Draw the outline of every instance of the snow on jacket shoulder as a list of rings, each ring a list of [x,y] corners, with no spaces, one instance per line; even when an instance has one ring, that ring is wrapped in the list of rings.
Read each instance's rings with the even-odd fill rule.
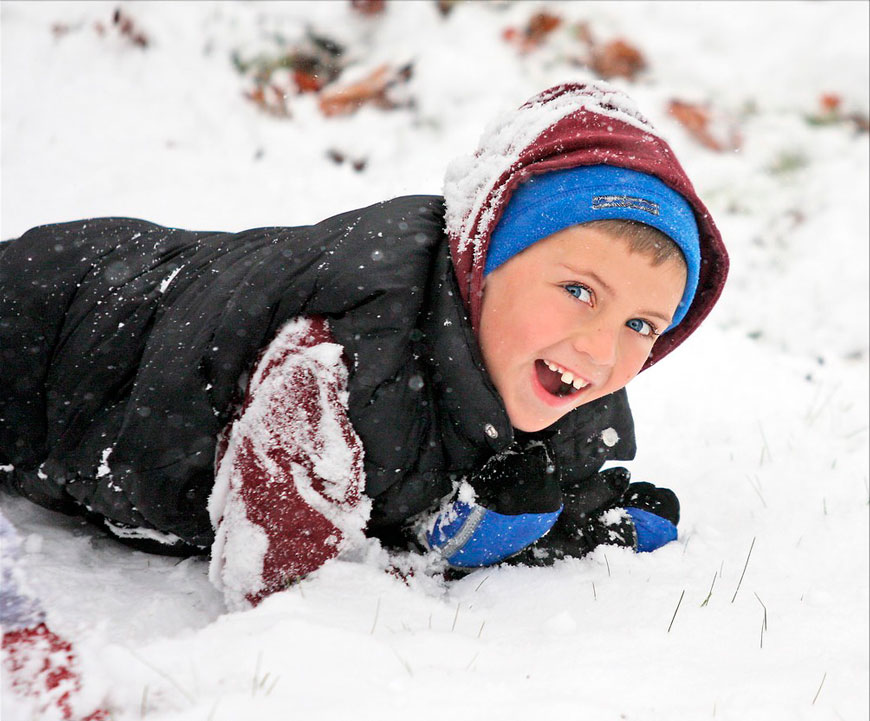
[[[387,537],[408,519],[451,490],[451,475],[472,470],[512,442],[513,434],[501,401],[487,376],[456,279],[444,231],[443,200],[434,196],[407,196],[338,215],[308,227],[255,229],[233,234],[170,229],[132,218],[99,219],[39,227],[0,247],[0,378],[13,380],[0,384],[0,463],[11,486],[43,505],[104,520],[117,535],[207,549],[214,537],[205,505],[212,488],[216,438],[229,419],[252,363],[284,323],[299,315],[325,315],[350,364],[349,416],[365,447],[366,492],[374,501],[369,531]],[[609,458],[628,459],[634,455],[633,429],[624,393],[615,394],[569,415],[558,424],[553,442],[568,477],[590,474]]]

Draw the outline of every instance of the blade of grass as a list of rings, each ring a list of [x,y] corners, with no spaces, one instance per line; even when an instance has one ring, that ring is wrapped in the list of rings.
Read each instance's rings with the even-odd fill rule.
[[[668,633],[670,632],[675,620],[678,611],[682,601],[685,593],[685,589],[682,591],[676,607],[673,614],[672,618],[668,627],[667,632]]]
[[[718,576],[718,572],[714,572],[714,576],[712,581],[711,586],[706,597],[700,606],[701,608],[705,607],[708,603],[712,595],[713,589]]]
[[[370,635],[373,635],[378,621],[381,601],[378,597],[375,614],[372,626],[371,625]]]
[[[757,538],[753,537],[743,570],[732,598],[730,603],[734,603],[740,588],[747,569],[748,565],[751,555],[756,539]]]
[[[826,678],[827,673],[826,671],[823,675],[822,679],[814,697],[810,705],[814,705],[819,696]]]

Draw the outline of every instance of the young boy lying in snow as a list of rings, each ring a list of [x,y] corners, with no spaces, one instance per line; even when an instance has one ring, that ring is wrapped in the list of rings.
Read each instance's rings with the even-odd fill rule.
[[[650,551],[676,538],[679,507],[673,492],[630,480],[621,467],[599,472],[605,461],[632,459],[636,449],[624,386],[639,372],[667,355],[699,325],[720,295],[728,259],[717,229],[669,147],[621,92],[602,84],[552,87],[490,127],[477,152],[450,165],[443,196],[406,196],[335,216],[313,226],[262,228],[236,233],[192,232],[125,218],[89,220],[38,227],[0,247],[0,459],[6,486],[45,506],[94,519],[120,538],[152,550],[212,554],[211,574],[233,608],[255,602],[373,535],[390,547],[430,549],[458,569],[504,561],[544,564],[609,543]]]

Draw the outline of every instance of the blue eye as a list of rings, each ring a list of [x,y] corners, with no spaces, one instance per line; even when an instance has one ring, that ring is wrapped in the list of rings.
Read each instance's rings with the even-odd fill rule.
[[[590,304],[592,303],[592,292],[584,286],[579,284],[569,284],[564,286],[565,290],[580,301]]]
[[[629,328],[643,336],[651,336],[656,334],[656,329],[648,322],[639,318],[635,318],[628,321],[626,324]]]

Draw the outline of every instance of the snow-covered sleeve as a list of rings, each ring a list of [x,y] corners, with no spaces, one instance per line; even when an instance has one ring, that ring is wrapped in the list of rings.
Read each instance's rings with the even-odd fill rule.
[[[333,342],[323,319],[299,318],[287,323],[265,350],[249,380],[245,400],[238,417],[228,430],[217,461],[215,485],[209,501],[209,511],[216,533],[211,555],[210,580],[223,590],[229,608],[245,608],[316,569],[330,559],[361,547],[371,504],[364,494],[363,447],[346,416],[347,394],[347,371],[342,358],[342,347]]]

